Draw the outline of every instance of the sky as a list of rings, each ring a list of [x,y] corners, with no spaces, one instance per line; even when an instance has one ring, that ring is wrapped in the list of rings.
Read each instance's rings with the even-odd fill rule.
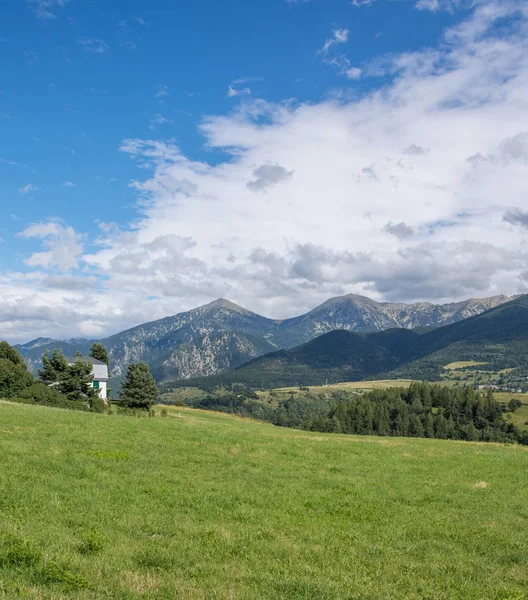
[[[380,301],[440,303],[494,295],[528,293],[528,0],[198,0],[190,3],[167,0],[1,0],[0,7],[0,337],[14,343],[40,337],[102,337],[224,297],[267,317],[284,318],[301,314],[333,296],[356,292]]]

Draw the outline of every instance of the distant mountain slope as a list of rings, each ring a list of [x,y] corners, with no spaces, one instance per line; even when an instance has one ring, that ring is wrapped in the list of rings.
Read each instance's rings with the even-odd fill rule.
[[[354,294],[331,299],[301,317],[283,320],[268,319],[224,299],[220,299],[204,306],[153,322],[144,324],[101,340],[109,350],[114,383],[123,377],[128,364],[141,360],[149,364],[158,381],[213,375],[238,366],[251,359],[281,348],[289,349],[330,331],[343,330],[358,332],[374,332],[394,328],[431,327],[453,322],[483,311],[506,302],[509,298],[502,296],[479,300],[474,299],[455,304],[435,305],[427,303],[409,304],[379,303],[365,297]],[[85,355],[89,350],[92,340],[54,341],[40,338],[17,347],[34,371],[38,368],[44,351],[62,347],[66,354],[73,355],[78,349]]]
[[[253,360],[238,368],[210,378],[193,379],[187,383],[210,387],[238,382],[254,386],[275,387],[322,384],[327,379],[331,382],[358,380],[391,372],[393,376],[409,376],[417,378],[436,378],[442,366],[454,361],[475,360],[492,363],[498,368],[516,366],[528,360],[528,296],[523,296],[506,304],[494,308],[484,313],[453,324],[422,333],[404,329],[394,329],[381,332],[362,334],[340,330],[324,334],[307,343],[292,349],[271,353]]]

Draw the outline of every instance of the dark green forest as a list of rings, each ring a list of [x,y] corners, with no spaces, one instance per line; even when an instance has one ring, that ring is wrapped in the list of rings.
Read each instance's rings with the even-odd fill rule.
[[[525,368],[528,364],[528,295],[517,299],[479,315],[440,328],[415,330],[393,329],[375,333],[361,333],[339,330],[330,332],[292,349],[273,352],[252,360],[235,369],[217,375],[164,384],[166,390],[180,386],[196,386],[208,391],[235,383],[241,383],[256,388],[268,389],[301,385],[322,385],[327,380],[331,383],[369,379],[392,379],[405,378],[434,381],[440,379],[444,365],[457,361],[474,361],[487,363],[490,370],[499,370],[507,368]]]
[[[268,421],[278,426],[292,427],[314,431],[366,435],[418,437],[474,441],[528,444],[528,432],[522,432],[505,419],[505,413],[518,409],[518,404],[503,405],[495,400],[492,392],[479,393],[469,386],[453,389],[443,386],[424,382],[412,384],[409,389],[395,388],[384,390],[376,390],[360,395],[353,392],[340,391],[329,394],[292,395],[274,405],[262,401],[255,392],[238,386],[230,392],[212,394],[192,403],[193,407],[225,412]]]

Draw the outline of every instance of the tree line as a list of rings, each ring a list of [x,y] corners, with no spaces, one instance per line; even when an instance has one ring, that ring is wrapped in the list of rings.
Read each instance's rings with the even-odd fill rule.
[[[103,412],[108,406],[93,387],[93,367],[91,362],[86,360],[78,353],[73,361],[68,361],[61,350],[54,350],[51,354],[47,351],[42,358],[42,367],[38,372],[37,378],[30,372],[22,356],[6,342],[2,341],[0,345],[0,398],[35,404],[71,409]],[[146,363],[134,363],[129,365],[117,402],[120,407],[129,410],[151,411],[153,405],[158,402],[159,391]],[[109,367],[109,355],[104,345],[96,342],[91,346],[90,357],[104,363]]]
[[[504,419],[504,412],[519,408],[519,402],[511,403],[509,407],[504,407],[494,399],[493,393],[489,390],[484,393],[475,391],[471,386],[453,389],[425,382],[412,384],[407,390],[401,389],[374,390],[362,396],[351,398],[344,402],[340,402],[325,415],[321,415],[304,424],[306,428],[313,431],[325,431],[363,435],[418,437],[472,441],[497,442],[517,442],[528,445],[528,432],[521,431],[511,423]]]
[[[399,388],[376,390],[363,394],[342,390],[331,393],[290,392],[288,397],[272,402],[265,402],[251,389],[241,385],[235,385],[189,402],[194,407],[225,412],[268,421],[276,425],[315,431],[363,435],[418,437],[472,441],[499,442],[528,444],[528,433],[520,430],[504,418],[507,413],[515,412],[522,404],[514,398],[506,406],[496,401],[491,390],[481,393],[470,386],[452,389],[442,385],[416,382],[407,389]]]

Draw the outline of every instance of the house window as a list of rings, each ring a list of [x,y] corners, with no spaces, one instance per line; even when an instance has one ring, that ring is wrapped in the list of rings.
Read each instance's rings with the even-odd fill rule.
[[[100,388],[100,382],[98,381],[93,381],[93,387],[95,390],[99,390]]]

